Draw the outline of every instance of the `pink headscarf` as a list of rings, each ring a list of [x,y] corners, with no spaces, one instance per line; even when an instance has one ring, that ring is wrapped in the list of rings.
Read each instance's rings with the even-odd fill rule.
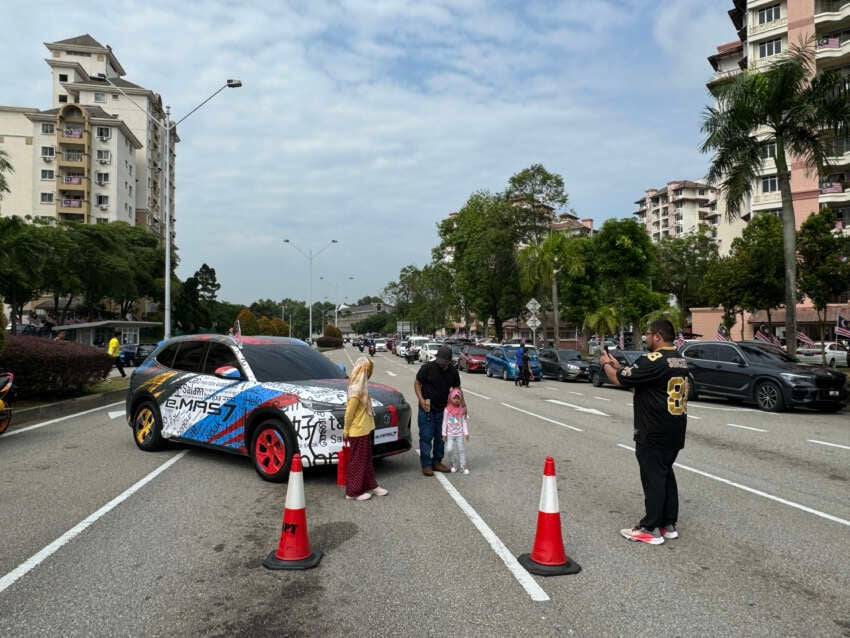
[[[452,388],[450,391],[446,408],[446,412],[451,416],[460,416],[464,413],[463,398],[462,392],[460,388]],[[460,397],[461,401],[460,405],[454,405],[452,400],[456,397]]]

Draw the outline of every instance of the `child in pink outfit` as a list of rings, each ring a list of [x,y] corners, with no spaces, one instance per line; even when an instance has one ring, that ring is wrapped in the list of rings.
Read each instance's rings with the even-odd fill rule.
[[[449,394],[448,403],[444,411],[442,430],[443,440],[446,444],[445,453],[451,464],[450,468],[451,472],[456,472],[460,468],[463,474],[470,474],[466,463],[465,446],[464,442],[469,440],[467,412],[464,399],[460,388],[453,388]],[[455,457],[458,457],[459,465],[455,462]]]

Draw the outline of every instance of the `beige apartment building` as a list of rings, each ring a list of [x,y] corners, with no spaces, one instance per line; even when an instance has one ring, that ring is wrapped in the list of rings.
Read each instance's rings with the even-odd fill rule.
[[[850,0],[734,0],[729,15],[738,39],[717,46],[717,53],[708,59],[715,72],[708,86],[710,90],[734,77],[744,69],[763,69],[794,44],[814,39],[817,69],[834,69],[850,75]],[[791,183],[794,211],[797,227],[823,204],[832,208],[845,231],[850,223],[850,140],[843,140],[838,143],[829,159],[831,167],[828,175],[819,176],[806,170],[800,161],[791,161]],[[781,198],[777,182],[774,148],[766,147],[762,167],[749,207],[743,213],[746,221],[751,215],[769,213],[778,214],[781,210]]]
[[[145,228],[163,239],[165,230],[165,184],[174,185],[174,146],[179,140],[175,132],[171,134],[170,163],[166,164],[164,134],[157,122],[165,122],[166,117],[159,94],[124,79],[125,71],[108,45],[104,46],[87,34],[73,38],[45,44],[50,56],[45,60],[51,71],[52,105],[46,109],[0,105],[0,148],[7,153],[15,172],[6,175],[11,190],[0,203],[0,216],[17,216],[48,221],[72,221],[91,224],[121,221]],[[165,179],[165,166],[170,165],[169,179]],[[173,196],[170,212],[173,220]]]

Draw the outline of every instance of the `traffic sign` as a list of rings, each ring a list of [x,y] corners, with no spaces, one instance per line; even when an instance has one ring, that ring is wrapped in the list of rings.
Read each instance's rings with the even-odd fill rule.
[[[526,325],[533,330],[535,330],[542,324],[539,318],[535,316],[530,316],[526,321]]]
[[[536,299],[532,298],[526,305],[526,307],[531,313],[536,315],[540,309],[541,305]]]

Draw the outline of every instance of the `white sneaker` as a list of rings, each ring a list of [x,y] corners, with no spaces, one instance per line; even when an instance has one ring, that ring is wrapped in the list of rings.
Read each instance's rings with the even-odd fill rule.
[[[376,496],[385,496],[388,494],[388,490],[379,486],[370,491],[372,494]]]
[[[463,474],[468,475],[470,474],[470,470],[467,468],[463,468]]]
[[[352,497],[347,495],[344,497],[348,500],[352,500],[363,501],[368,500],[371,498],[372,494],[371,492],[365,492],[360,495],[356,497]]]
[[[455,473],[457,472],[457,470],[455,466],[453,464],[450,468],[450,472]]]

